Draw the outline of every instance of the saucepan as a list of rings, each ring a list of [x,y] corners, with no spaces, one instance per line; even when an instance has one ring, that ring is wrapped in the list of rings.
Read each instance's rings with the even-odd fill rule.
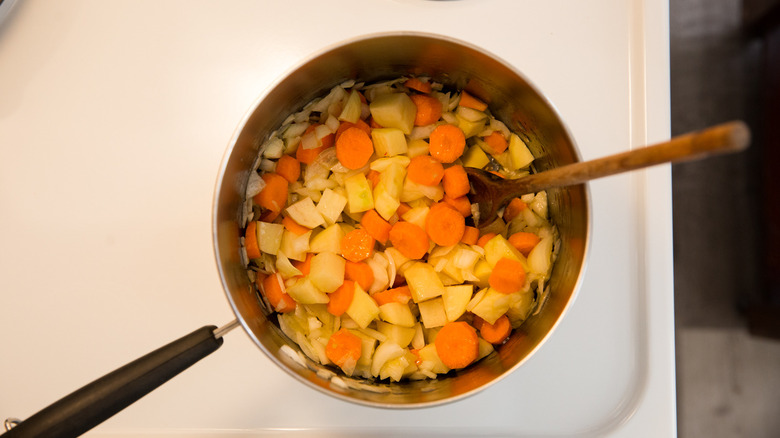
[[[271,360],[300,383],[341,400],[378,408],[422,408],[455,402],[498,382],[522,365],[549,338],[573,302],[582,279],[588,248],[590,224],[590,203],[586,184],[548,190],[549,213],[560,234],[560,249],[549,282],[550,292],[541,310],[522,324],[503,345],[474,365],[435,379],[392,383],[359,382],[345,385],[343,379],[333,379],[338,373],[309,361],[282,332],[272,312],[265,306],[247,272],[240,241],[245,225],[244,205],[247,182],[260,148],[288,115],[300,110],[303,105],[347,80],[371,82],[403,76],[426,76],[449,87],[462,89],[488,103],[492,114],[521,136],[535,157],[535,171],[541,171],[580,161],[578,150],[567,128],[548,99],[515,67],[475,45],[449,37],[420,32],[394,32],[363,36],[328,47],[295,67],[273,84],[248,111],[229,144],[218,175],[213,202],[213,241],[217,266],[227,299],[237,319],[221,327],[205,326],[105,376],[66,397],[12,428],[6,436],[74,436],[85,432],[220,347],[226,332],[239,325],[262,352],[256,360]]]

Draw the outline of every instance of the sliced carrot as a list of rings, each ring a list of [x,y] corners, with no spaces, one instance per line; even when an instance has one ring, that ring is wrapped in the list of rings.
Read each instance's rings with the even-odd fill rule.
[[[431,241],[441,246],[451,246],[460,242],[465,231],[465,218],[456,210],[444,202],[439,202],[431,206],[425,220],[426,231]]]
[[[462,165],[453,165],[444,170],[443,181],[443,186],[445,193],[451,197],[455,198],[466,195],[470,192],[470,184],[467,175]]]
[[[364,290],[368,290],[374,281],[374,274],[372,269],[366,262],[352,262],[347,260],[345,267],[345,279],[356,282]]]
[[[483,138],[484,142],[489,148],[492,155],[498,155],[502,153],[507,149],[508,145],[507,141],[502,134],[498,131],[493,131],[491,134]]]
[[[509,243],[513,246],[525,256],[527,256],[530,252],[539,242],[541,240],[536,234],[527,232],[518,232],[511,235],[508,239]]]
[[[479,246],[484,248],[487,242],[497,235],[496,233],[487,233],[479,238],[477,244]]]
[[[488,279],[490,287],[501,293],[510,294],[521,290],[525,282],[526,274],[522,264],[515,260],[503,257],[494,266]]]
[[[331,335],[325,348],[326,357],[335,364],[349,373],[351,373],[360,358],[362,351],[362,341],[358,336],[342,328]]]
[[[334,133],[321,138],[321,146],[309,149],[304,149],[300,143],[296,151],[296,159],[300,162],[306,164],[311,164],[323,150],[333,146],[334,142]],[[314,124],[308,127],[304,134],[305,135],[313,131],[318,125]]]
[[[483,111],[487,108],[487,104],[478,99],[477,99],[465,91],[462,91],[460,99],[458,105],[474,109],[479,111]]]
[[[284,228],[298,236],[300,236],[312,230],[306,227],[299,224],[289,216],[285,216],[282,220],[282,224]]]
[[[396,214],[400,217],[412,208],[407,204],[403,202],[402,201],[396,211]]]
[[[411,99],[416,106],[417,110],[414,122],[414,126],[425,126],[430,125],[438,121],[442,115],[442,103],[434,97],[422,94],[415,94],[410,96]]]
[[[454,125],[445,124],[437,126],[431,133],[429,141],[429,151],[431,156],[442,163],[452,163],[462,155],[465,148],[465,134],[460,128]]]
[[[287,201],[288,193],[288,181],[283,177],[276,173],[267,173],[262,175],[262,178],[265,182],[265,187],[253,198],[255,203],[266,209],[279,213],[284,207]],[[273,220],[272,218],[269,222]]]
[[[527,208],[527,204],[520,199],[516,197],[511,200],[506,206],[503,214],[503,218],[505,222],[509,222],[518,215],[522,211]]]
[[[412,259],[421,259],[427,252],[429,248],[429,240],[428,236],[423,228],[410,222],[402,221],[398,221],[392,227],[389,234],[389,239],[393,246],[406,257]]]
[[[278,273],[273,273],[265,278],[262,282],[262,291],[264,295],[277,312],[283,313],[295,310],[296,306],[295,300],[282,289],[282,276]]]
[[[444,176],[444,169],[441,163],[429,155],[420,155],[412,158],[407,168],[407,176],[412,182],[423,185],[430,186],[438,185]]]
[[[466,226],[461,242],[470,245],[475,245],[478,243],[479,235],[479,231],[477,227]]]
[[[411,298],[411,293],[408,286],[401,286],[372,294],[372,298],[376,301],[377,305],[381,305],[394,302],[404,304],[408,303]]]
[[[483,320],[479,328],[480,336],[486,341],[492,344],[500,344],[507,339],[510,334],[512,329],[510,321],[506,315],[503,315],[497,319],[493,325]]]
[[[414,78],[410,78],[403,83],[406,87],[426,94],[431,93],[432,89],[432,85],[428,82],[424,82],[417,78],[412,77]]]
[[[347,260],[355,262],[360,262],[371,256],[373,252],[375,243],[375,239],[368,234],[364,229],[358,228],[346,234],[342,239],[340,244],[341,248],[342,256]]]
[[[360,223],[368,234],[384,246],[389,238],[389,233],[392,227],[391,225],[374,210],[372,209],[363,214]]]
[[[340,316],[346,312],[353,300],[355,288],[355,282],[350,280],[345,280],[340,287],[328,295],[329,299],[327,306],[327,311],[334,316]]]
[[[311,261],[313,254],[308,252],[304,261],[300,261],[292,260],[291,262],[295,268],[301,272],[304,277],[310,274]]]
[[[434,341],[437,354],[442,362],[449,368],[454,369],[464,368],[478,358],[478,337],[475,329],[464,321],[458,321],[456,322],[447,322],[439,331]]]
[[[450,197],[450,196],[445,194],[443,201],[458,211],[462,215],[465,217],[469,217],[472,213],[471,208],[471,204],[469,200],[466,196],[462,196],[455,198]]]
[[[371,127],[363,120],[359,120],[355,123],[345,121],[341,122],[335,134],[335,141],[337,141],[341,134],[346,130],[351,127],[355,127],[359,128],[364,131],[370,136],[371,131]]]
[[[282,155],[277,162],[276,168],[276,172],[283,177],[290,183],[297,181],[300,176],[301,171],[300,164],[295,158],[289,155]]]
[[[375,188],[378,183],[379,183],[381,174],[377,171],[372,169],[366,174],[366,179],[371,182],[372,186],[372,189]]]
[[[350,127],[341,134],[336,142],[336,155],[340,163],[349,169],[358,169],[366,165],[374,151],[373,143],[370,136],[364,131],[357,127]]]
[[[246,228],[244,244],[248,259],[256,259],[261,257],[261,252],[259,248],[259,244],[257,238],[257,222],[253,221],[250,221]]]

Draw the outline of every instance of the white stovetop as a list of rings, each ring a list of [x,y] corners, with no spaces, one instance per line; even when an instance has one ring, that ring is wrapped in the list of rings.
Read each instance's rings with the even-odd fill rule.
[[[256,97],[277,77],[320,48],[357,35],[392,30],[416,30],[445,34],[479,45],[514,64],[551,99],[567,122],[586,160],[669,137],[668,4],[661,0],[473,0],[451,1],[394,0],[282,1],[19,0],[0,26],[0,332],[0,418],[25,417],[97,377],[204,324],[221,325],[233,319],[218,278],[211,244],[210,223],[212,194],[221,157],[239,121]],[[388,411],[345,404],[308,389],[277,368],[239,331],[228,334],[223,348],[89,433],[93,437],[171,434],[221,436],[231,434],[354,435],[521,435],[674,436],[675,422],[671,209],[670,172],[668,166],[592,182],[593,236],[589,265],[579,296],[557,331],[535,356],[503,382],[459,403],[416,411]]]

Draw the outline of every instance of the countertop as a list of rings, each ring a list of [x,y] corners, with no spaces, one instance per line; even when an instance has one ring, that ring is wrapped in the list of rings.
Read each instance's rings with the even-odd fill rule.
[[[93,379],[205,324],[221,325],[234,319],[217,274],[211,240],[211,210],[214,186],[222,156],[240,120],[258,95],[274,80],[313,53],[345,39],[379,31],[414,30],[444,34],[474,43],[515,65],[550,99],[567,122],[585,160],[669,138],[668,2],[658,0],[517,1],[507,0],[419,1],[415,0],[261,1],[71,1],[18,0],[0,25],[0,301],[3,347],[0,356],[0,418],[26,417]],[[552,337],[527,363],[500,384],[467,399],[441,407],[412,411],[395,411],[358,407],[315,393],[272,365],[239,329],[226,336],[223,348],[87,434],[91,436],[231,435],[434,435],[659,437],[676,435],[670,167],[660,167],[591,182],[593,223],[590,259],[578,298]]]

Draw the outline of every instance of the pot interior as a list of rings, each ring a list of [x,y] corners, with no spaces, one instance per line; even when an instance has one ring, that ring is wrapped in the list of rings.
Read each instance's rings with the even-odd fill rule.
[[[465,90],[489,104],[490,112],[523,138],[536,158],[534,167],[538,171],[578,161],[579,154],[565,126],[547,100],[517,70],[477,47],[445,37],[418,33],[393,33],[363,37],[332,47],[311,58],[290,72],[269,89],[256,103],[240,126],[226,153],[217,183],[214,201],[213,234],[217,263],[228,300],[248,334],[268,357],[293,376],[308,385],[341,399],[373,406],[406,408],[431,406],[460,399],[494,383],[524,362],[548,337],[571,303],[577,291],[583,271],[589,231],[589,202],[586,185],[548,191],[550,216],[560,233],[561,245],[549,284],[551,292],[540,313],[529,318],[506,342],[477,364],[435,380],[380,384],[357,383],[348,385],[336,384],[346,379],[331,380],[332,372],[312,363],[301,365],[282,350],[285,345],[299,349],[280,332],[273,316],[268,317],[247,274],[241,258],[239,239],[244,226],[242,212],[246,182],[262,144],[287,116],[299,110],[308,102],[348,79],[370,82],[410,75],[428,76],[446,86]]]

